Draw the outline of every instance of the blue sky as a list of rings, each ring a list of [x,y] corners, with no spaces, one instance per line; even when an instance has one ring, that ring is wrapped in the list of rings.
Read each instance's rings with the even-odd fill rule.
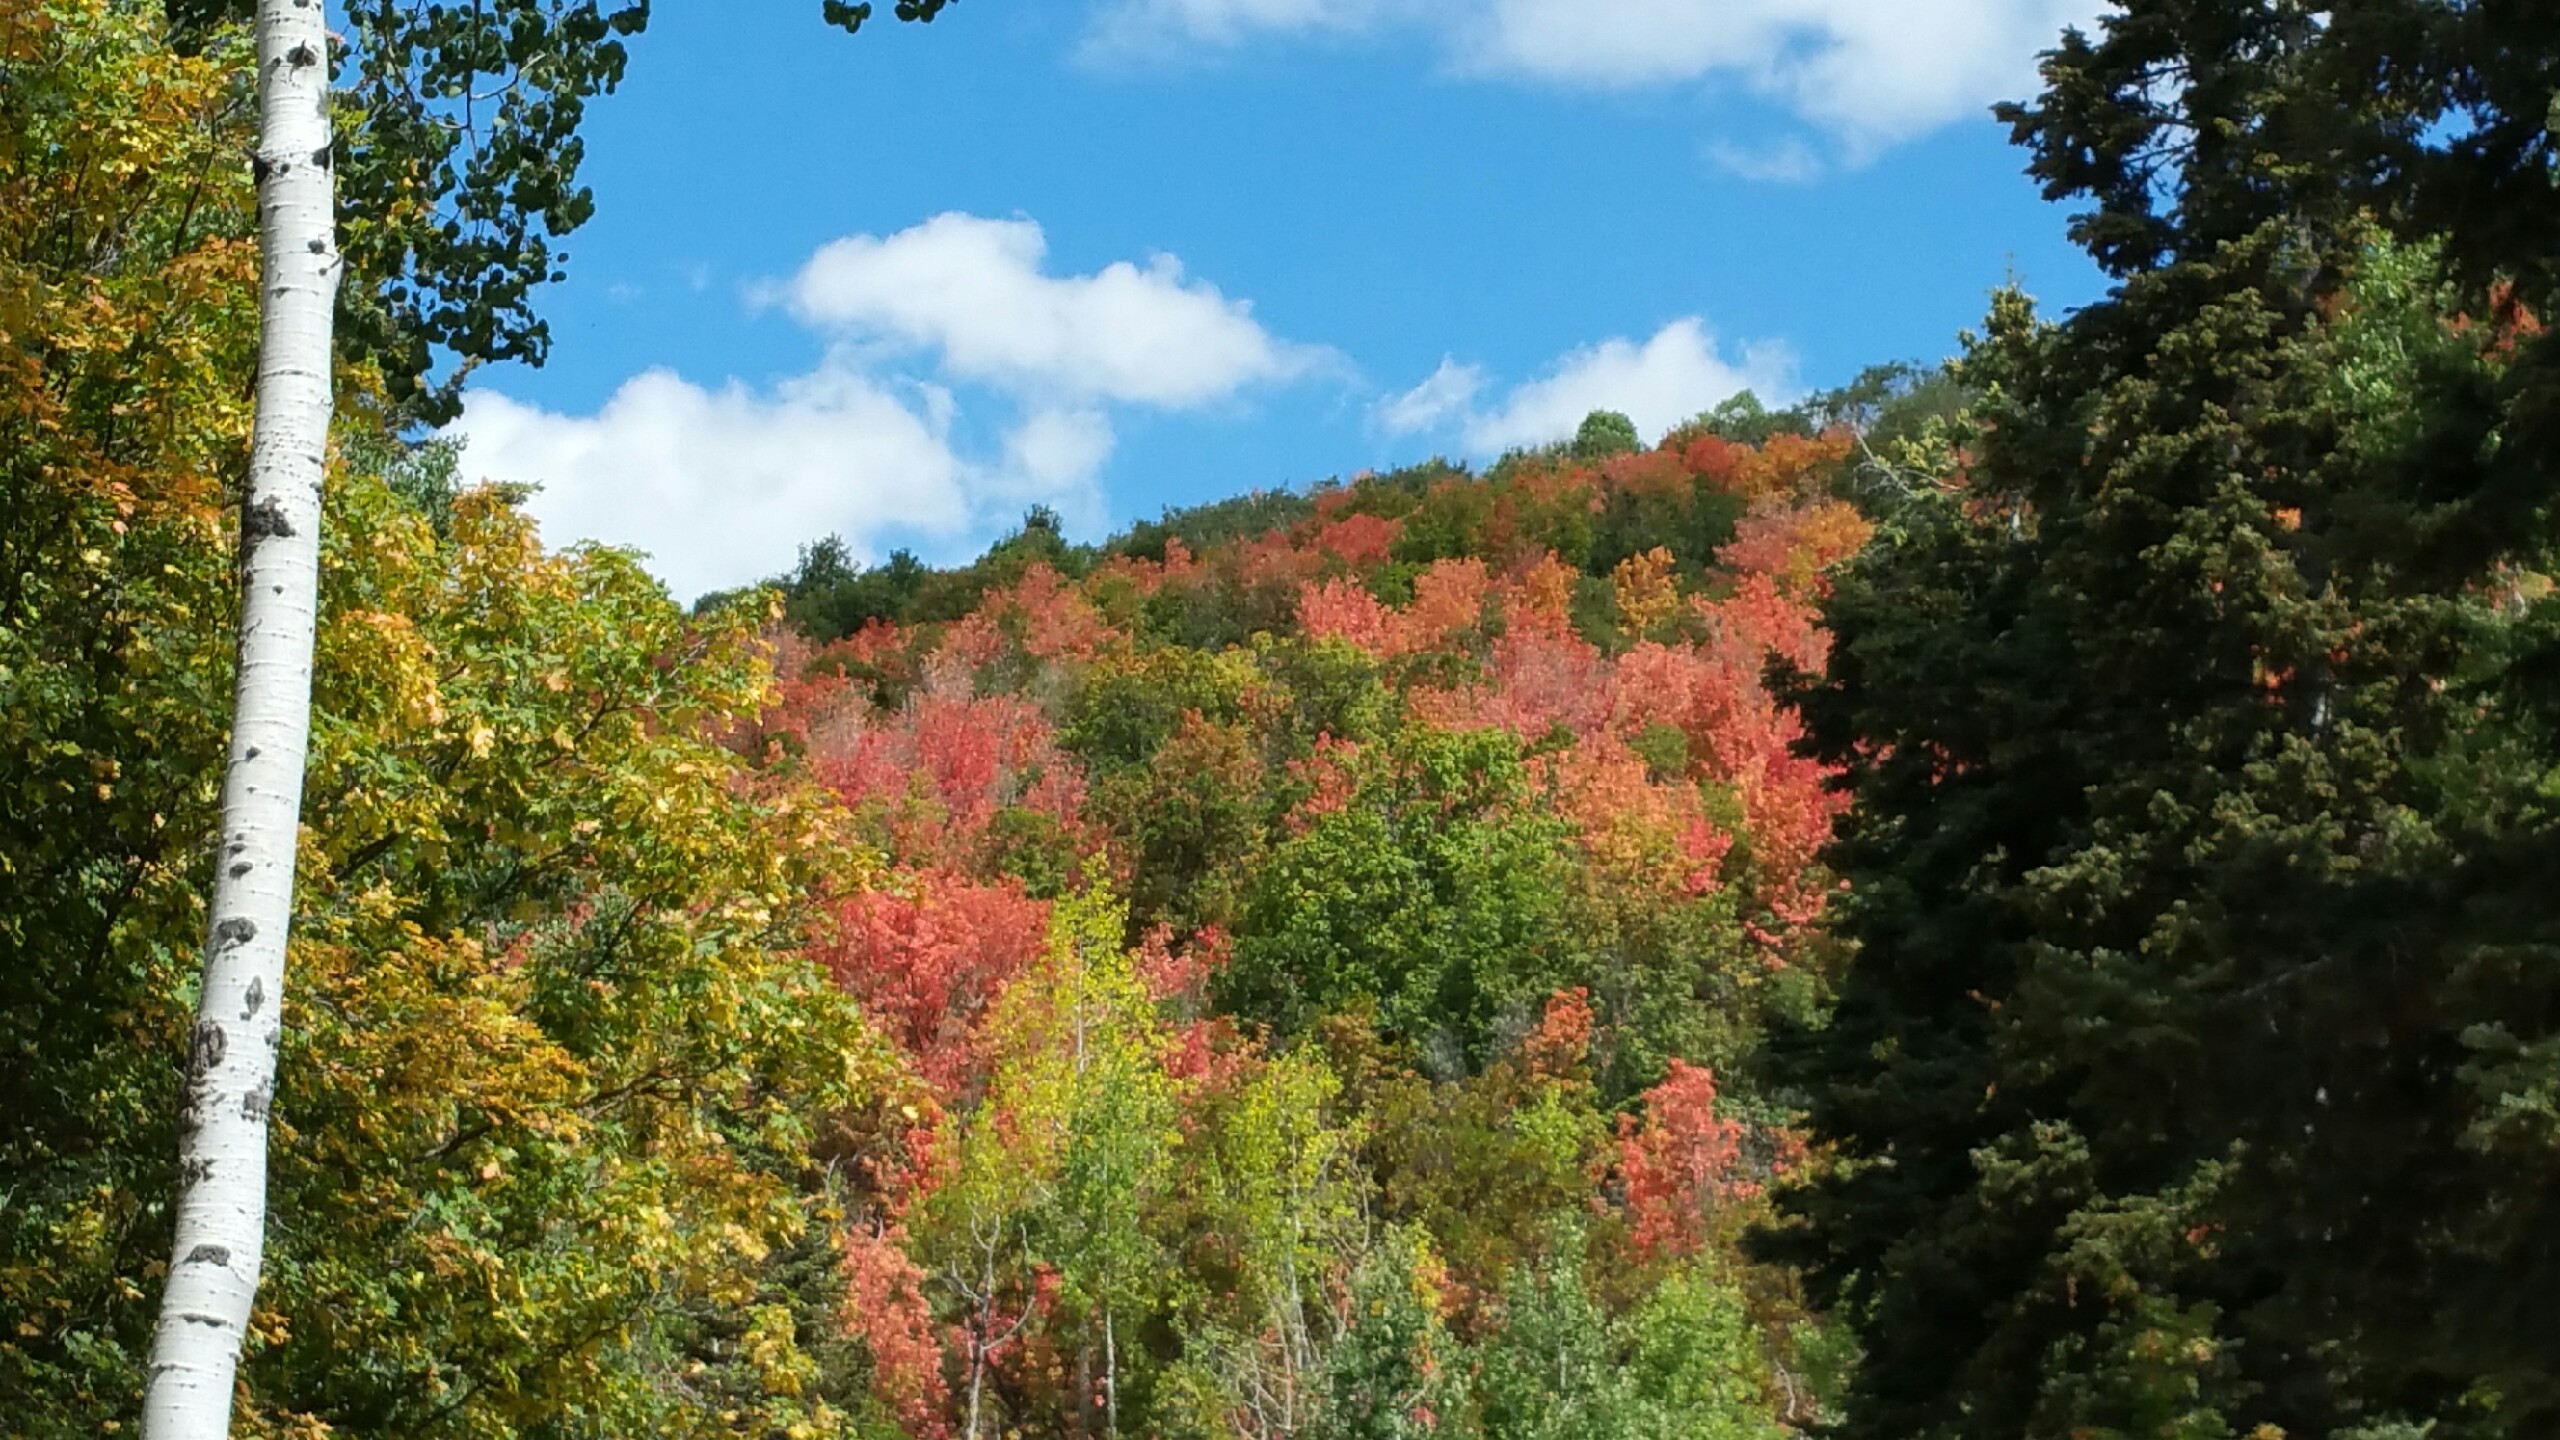
[[[1844,380],[1870,361],[1942,357],[2005,278],[2059,310],[2100,288],[1985,107],[2031,87],[2033,55],[2098,0],[995,0],[961,0],[929,28],[886,21],[850,38],[821,24],[816,0],[659,5],[621,92],[595,105],[586,131],[598,217],[568,241],[570,279],[546,296],[556,342],[548,367],[483,371],[462,424],[468,471],[545,485],[534,507],[551,538],[637,545],[681,596],[785,569],[802,541],[835,532],[872,557],[903,543],[936,560],[963,558],[1038,501],[1090,539],[1165,507],[1445,454],[1479,459],[1566,432],[1584,410],[1606,403],[1657,431],[1747,385],[1776,397]]]

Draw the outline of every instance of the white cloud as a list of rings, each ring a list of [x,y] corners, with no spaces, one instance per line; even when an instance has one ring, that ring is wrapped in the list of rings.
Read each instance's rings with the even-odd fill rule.
[[[1385,0],[1363,5],[1334,0],[1112,0],[1096,19],[1090,48],[1105,52],[1186,41],[1195,46],[1229,47],[1263,33],[1368,33],[1391,27],[1418,30],[1435,37],[1446,59],[1461,71],[1590,88],[1623,88],[1722,80],[1776,101],[1795,117],[1829,135],[1852,161],[2035,88],[2034,60],[2069,25],[2090,26],[2111,0],[1607,0]]]
[[[1291,379],[1323,362],[1324,352],[1279,342],[1251,317],[1249,304],[1228,299],[1209,283],[1187,280],[1173,256],[1154,255],[1142,266],[1123,261],[1086,276],[1053,277],[1042,272],[1047,240],[1037,223],[949,213],[887,238],[856,235],[819,249],[791,284],[792,308],[806,320],[862,339],[933,349],[951,375],[1022,391],[1183,409],[1227,397],[1247,385]]]
[[[1378,18],[1385,7],[1381,0],[1120,0],[1103,8],[1087,41],[1089,54],[1160,54],[1186,43],[1230,46],[1262,33],[1298,33],[1355,30]]]
[[[1375,417],[1382,428],[1393,434],[1407,434],[1433,430],[1470,412],[1487,379],[1483,368],[1445,357],[1433,373],[1413,389],[1388,398],[1376,406]]]
[[[1079,486],[1100,469],[1116,442],[1106,415],[1093,410],[1044,410],[1033,413],[1006,438],[1007,469],[1032,486],[1035,492]]]
[[[554,544],[583,539],[638,548],[681,598],[788,569],[800,543],[834,532],[858,539],[894,526],[928,535],[957,534],[972,521],[975,477],[948,444],[945,407],[926,394],[909,401],[856,372],[829,367],[760,394],[735,383],[710,391],[661,368],[632,377],[593,416],[564,415],[485,390],[473,391],[453,432],[466,442],[461,467],[469,476],[541,485],[528,506]]]
[[[1034,501],[1058,507],[1073,521],[1099,514],[1097,479],[1115,444],[1109,406],[1196,408],[1330,364],[1329,353],[1279,342],[1210,284],[1186,279],[1171,256],[1065,278],[1042,274],[1045,239],[1034,223],[944,215],[889,237],[852,237],[821,248],[788,289],[795,313],[837,342],[817,368],[762,390],[733,381],[711,389],[659,368],[631,377],[592,415],[556,413],[487,389],[472,390],[451,433],[465,441],[465,474],[541,486],[529,507],[553,544],[584,540],[638,548],[680,597],[784,572],[803,543],[834,533],[868,557],[896,540],[973,539]],[[985,447],[966,443],[958,384],[980,387],[1005,419],[1001,436]]]
[[[1485,455],[1567,439],[1592,410],[1609,409],[1627,414],[1644,434],[1655,437],[1746,388],[1772,400],[1792,391],[1792,362],[1781,346],[1745,345],[1734,360],[1723,356],[1701,320],[1689,316],[1666,325],[1643,343],[1617,337],[1569,353],[1540,378],[1514,387],[1488,410],[1475,405],[1484,380],[1482,371],[1447,360],[1422,384],[1379,405],[1377,421],[1392,434],[1454,429],[1470,454]]]
[[[1817,177],[1826,169],[1824,159],[1800,139],[1790,139],[1763,146],[1755,147],[1720,141],[1710,144],[1706,149],[1707,158],[1718,167],[1747,180],[1787,183],[1806,181]]]

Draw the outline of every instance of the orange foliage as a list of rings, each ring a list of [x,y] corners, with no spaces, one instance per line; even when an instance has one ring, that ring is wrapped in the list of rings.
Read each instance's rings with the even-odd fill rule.
[[[1825,499],[1807,504],[1757,506],[1737,524],[1736,538],[1717,552],[1718,563],[1731,570],[1768,576],[1789,594],[1813,593],[1824,570],[1862,549],[1873,528],[1850,504]]]
[[[1688,441],[1681,451],[1681,462],[1687,471],[1719,489],[1732,490],[1737,488],[1734,481],[1752,455],[1751,449],[1713,434],[1701,434]]]
[[[1693,600],[1693,610],[1708,624],[1712,647],[1720,661],[1757,679],[1766,654],[1775,653],[1809,672],[1822,668],[1829,643],[1809,605],[1783,594],[1772,577],[1751,572],[1740,577],[1727,597],[1711,600],[1701,596]]]
[[[1506,628],[1517,629],[1527,628],[1562,631],[1570,628],[1570,602],[1580,572],[1559,560],[1552,552],[1545,552],[1502,592]]]
[[[1393,613],[1356,580],[1347,577],[1301,585],[1297,614],[1301,630],[1310,639],[1337,638],[1371,655],[1382,658],[1396,652],[1398,639]]]
[[[1344,810],[1358,785],[1356,767],[1361,751],[1357,743],[1338,740],[1327,734],[1318,736],[1309,758],[1290,762],[1287,768],[1290,784],[1302,794],[1284,820],[1291,833],[1302,834],[1318,818]]]
[[[772,764],[790,753],[806,751],[813,730],[824,724],[837,709],[852,703],[850,682],[840,673],[812,672],[812,659],[818,650],[795,631],[779,624],[769,625],[760,637],[768,647],[769,665],[776,683],[771,703],[758,714],[738,720],[721,731],[718,742],[757,765]]]
[[[1526,739],[1537,739],[1558,725],[1578,734],[1589,734],[1605,723],[1611,711],[1611,670],[1598,650],[1561,625],[1518,625],[1508,630],[1491,645],[1487,681],[1453,690],[1420,689],[1408,696],[1417,716],[1448,728],[1499,728]]]
[[[1291,585],[1314,579],[1324,567],[1324,554],[1299,548],[1283,532],[1273,532],[1238,545],[1232,552],[1235,575],[1248,586]]]
[[[1699,607],[1715,633],[1707,657],[1720,682],[1692,716],[1693,735],[1702,738],[1740,800],[1750,832],[1763,905],[1784,925],[1801,925],[1819,916],[1830,886],[1814,867],[1815,858],[1846,798],[1826,790],[1827,770],[1792,753],[1802,728],[1795,713],[1781,707],[1760,681],[1761,668],[1772,652],[1807,671],[1821,668],[1829,645],[1808,607],[1781,596],[1768,576],[1746,575],[1728,599]]]
[[[1554,993],[1548,1000],[1539,1025],[1522,1040],[1521,1063],[1530,1074],[1551,1079],[1567,1079],[1586,1069],[1594,1027],[1594,1015],[1586,988],[1576,987]]]
[[[1493,588],[1484,562],[1472,558],[1438,561],[1413,578],[1414,602],[1398,611],[1375,599],[1360,582],[1347,576],[1299,585],[1298,618],[1302,632],[1311,638],[1338,637],[1377,657],[1384,658],[1462,643],[1481,626]]]
[[[1711,474],[1708,465],[1720,465],[1722,451],[1703,451],[1695,444],[1683,453],[1660,449],[1615,457],[1604,464],[1601,473],[1609,490],[1647,497],[1675,496],[1688,491],[1693,473],[1721,479],[1721,467]],[[1726,443],[1707,436],[1707,443],[1720,447]]]
[[[1401,614],[1406,649],[1418,649],[1448,642],[1481,623],[1490,586],[1489,570],[1482,560],[1471,558],[1437,560],[1413,580],[1414,600]]]
[[[2521,344],[2540,336],[2544,327],[2538,315],[2516,295],[2511,282],[2502,280],[2492,283],[2489,292],[2489,351],[2503,359],[2513,357]],[[2477,324],[2469,314],[2456,314],[2447,321],[2448,328],[2457,334],[2468,334]]]
[[[1728,489],[1748,499],[1804,490],[1816,474],[1844,461],[1856,445],[1854,436],[1847,430],[1836,430],[1812,439],[1791,434],[1777,434],[1745,454],[1732,473]]]
[[[1794,712],[1781,707],[1762,681],[1763,666],[1772,651],[1809,670],[1821,665],[1826,641],[1805,604],[1782,595],[1766,575],[1746,575],[1727,598],[1692,602],[1710,637],[1701,646],[1641,644],[1617,662],[1616,723],[1620,734],[1635,735],[1656,724],[1677,727],[1688,737],[1692,772],[1729,787],[1739,803],[1750,842],[1755,899],[1781,927],[1800,926],[1820,915],[1831,885],[1814,861],[1844,800],[1825,788],[1826,769],[1791,752],[1801,726]],[[1755,926],[1755,936],[1775,951],[1783,944],[1783,934]]]
[[[1374,471],[1362,470],[1353,475],[1349,484],[1328,481],[1319,486],[1311,497],[1314,516],[1319,523],[1335,519],[1337,514],[1361,496],[1361,485],[1375,478]]]
[[[1105,601],[1114,591],[1142,598],[1152,596],[1167,586],[1195,583],[1203,568],[1179,537],[1166,537],[1162,562],[1121,554],[1111,555],[1097,568],[1085,586],[1092,599]]]
[[[1018,633],[1023,652],[1042,660],[1091,659],[1115,633],[1081,593],[1044,562],[1032,565],[1012,588],[989,596],[980,614],[992,614],[1008,628]]]
[[[1532,553],[1541,553],[1560,526],[1576,516],[1600,509],[1602,502],[1595,475],[1587,467],[1534,465],[1517,468],[1494,494],[1494,502],[1477,542],[1477,553],[1506,564]]]
[[[946,628],[924,667],[928,683],[941,690],[964,691],[975,687],[977,672],[994,663],[1002,654],[1007,643],[991,612],[981,608]]]
[[[1707,817],[1698,790],[1684,779],[1670,784],[1653,783],[1642,760],[1612,735],[1599,735],[1539,762],[1557,811],[1575,824],[1581,845],[1602,873],[1670,895],[1703,895],[1719,887],[1719,868],[1733,841]]]

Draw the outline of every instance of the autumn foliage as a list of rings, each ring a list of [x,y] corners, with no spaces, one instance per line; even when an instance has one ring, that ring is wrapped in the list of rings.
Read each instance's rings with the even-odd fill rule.
[[[1754,1214],[1786,1132],[1733,1112],[1711,1068],[1739,1062],[1833,888],[1815,857],[1837,805],[1764,677],[1770,662],[1819,667],[1824,573],[1864,543],[1867,522],[1828,492],[1848,450],[1840,438],[1791,435],[1754,445],[1699,432],[1596,464],[1531,454],[1480,477],[1444,468],[1326,488],[1258,528],[1093,557],[1053,547],[946,620],[878,622],[843,638],[776,633],[777,701],[740,742],[772,782],[814,781],[889,865],[826,892],[811,951],[902,1058],[912,1095],[870,1122],[846,1261],[848,1323],[872,1359],[870,1394],[909,1435],[1102,1431],[1114,1406],[1206,1404],[1221,1434],[1281,1435],[1335,1404],[1338,1367],[1368,1342],[1342,1304],[1360,1283],[1359,1212],[1395,1216],[1435,1273],[1432,1325],[1496,1331],[1509,1275],[1559,1262],[1555,1225],[1597,1223],[1638,1288],[1714,1260]],[[1145,1324],[1193,1336],[1173,1369],[1119,1349]],[[1649,525],[1683,538],[1635,544]]]
[[[239,1434],[282,1437],[720,1435],[825,1440],[1527,1434],[1502,1417],[1582,1404],[1510,1362],[1574,1319],[1658,1435],[1773,1434],[1797,1310],[1732,1241],[1787,1140],[1784,1109],[1747,1087],[1762,1029],[1818,1003],[1827,960],[1808,929],[1833,892],[1814,855],[1830,804],[1763,672],[1822,655],[1811,607],[1862,529],[1839,500],[1841,441],[1686,434],[1636,454],[1524,453],[1478,474],[1446,464],[1216,503],[1086,548],[1038,517],[963,568],[862,567],[823,545],[782,585],[683,610],[625,553],[546,547],[514,493],[465,484],[451,447],[408,444],[376,370],[351,364],[334,454],[307,818],[270,1183],[277,1225],[240,1383]],[[122,1432],[143,1375],[173,1175],[172,1067],[184,1053],[232,646],[236,469],[247,426],[255,299],[236,46],[179,54],[157,6],[42,0],[0,33],[0,776],[0,1416],[40,1440]]]

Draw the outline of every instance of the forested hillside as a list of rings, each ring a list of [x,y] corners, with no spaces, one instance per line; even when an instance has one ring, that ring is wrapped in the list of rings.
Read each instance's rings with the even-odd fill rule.
[[[683,605],[624,551],[545,545],[523,502],[429,430],[455,393],[435,365],[542,346],[524,297],[586,199],[565,170],[473,180],[527,227],[502,274],[463,251],[391,141],[353,148],[308,775],[272,1126],[265,1261],[231,1431],[259,1437],[1543,1440],[2067,1436],[2506,1440],[2560,1428],[2560,593],[2553,589],[2560,345],[2541,324],[2560,287],[2560,13],[2519,3],[2142,3],[2048,59],[2045,95],[2005,117],[2116,288],[2058,321],[2008,292],[1948,365],[1889,365],[1780,409],[1741,394],[1651,442],[1609,410],[1555,446],[1236,496],[1075,544],[1046,509],[956,568],[810,536],[790,574]],[[0,1],[0,1434],[46,1440],[134,1429],[172,1237],[208,1036],[197,1015],[234,662],[259,287],[245,38],[224,6]],[[514,36],[573,100],[609,86],[622,58],[592,6]]]
[[[984,1412],[1036,1431],[1384,1434],[1482,1424],[1496,1434],[1753,1435],[1812,1421],[1838,1347],[1781,1271],[1751,1264],[1735,1245],[1804,1151],[1758,1061],[1769,1025],[1809,1022],[1822,1008],[1830,948],[1816,927],[1834,884],[1814,859],[1837,805],[1761,677],[1770,656],[1818,668],[1820,575],[1867,537],[1848,492],[1892,477],[1862,457],[1846,394],[1782,416],[1742,403],[1642,449],[1621,417],[1597,414],[1572,447],[1514,457],[1480,477],[1443,464],[1172,514],[1102,548],[1068,547],[1042,515],[966,571],[848,567],[822,544],[783,585],[782,702],[730,738],[762,775],[827,792],[889,868],[821,895],[816,957],[893,1042],[902,1073],[873,1123],[844,1134],[855,1297],[878,1394],[913,1431],[970,1433]],[[1942,394],[1880,372],[1867,397],[1910,413]],[[725,615],[766,602],[761,592],[711,604]]]

